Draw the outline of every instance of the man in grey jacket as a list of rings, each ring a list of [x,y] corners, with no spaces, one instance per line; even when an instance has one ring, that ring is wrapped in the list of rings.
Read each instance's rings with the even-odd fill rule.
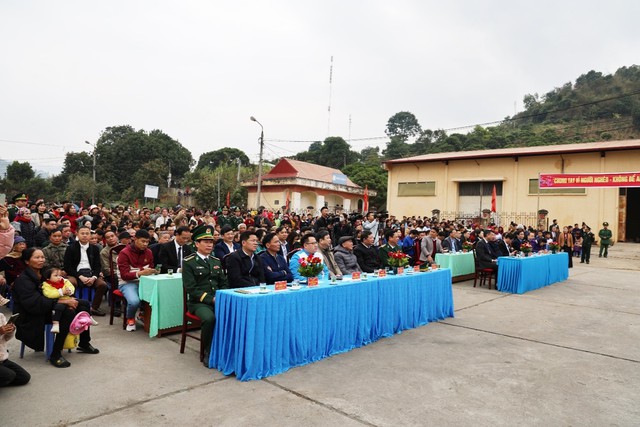
[[[343,275],[350,275],[354,272],[361,272],[361,269],[358,264],[356,255],[353,252],[354,242],[354,238],[350,236],[342,236],[338,242],[338,246],[334,250],[334,257],[335,261]]]

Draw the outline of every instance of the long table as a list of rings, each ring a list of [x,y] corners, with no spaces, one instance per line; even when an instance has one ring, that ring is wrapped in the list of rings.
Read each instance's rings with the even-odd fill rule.
[[[183,294],[182,275],[179,273],[169,276],[168,274],[162,274],[140,277],[138,292],[141,301],[147,302],[150,307],[149,312],[145,313],[145,331],[147,328],[150,337],[160,336],[164,333],[174,332],[178,332],[182,326],[183,318]]]
[[[436,264],[440,265],[441,268],[449,268],[452,272],[453,281],[465,280],[472,277],[475,272],[475,261],[473,252],[458,252],[454,253],[437,253],[435,259]]]
[[[568,253],[564,252],[554,254],[534,255],[527,257],[502,257],[498,258],[498,291],[507,292],[520,294],[558,282],[566,280],[569,276],[568,269]]]
[[[345,280],[335,285],[324,282],[313,288],[303,287],[297,291],[286,290],[261,294],[242,294],[229,289],[216,292],[216,323],[208,365],[227,375],[234,374],[241,381],[264,378],[284,372],[293,367],[308,364],[339,353],[363,346],[382,338],[454,315],[450,269],[429,272],[356,281]]]

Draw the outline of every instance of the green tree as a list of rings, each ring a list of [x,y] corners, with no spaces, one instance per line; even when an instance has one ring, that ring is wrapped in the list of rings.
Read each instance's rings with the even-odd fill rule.
[[[355,183],[364,188],[366,186],[370,189],[375,190],[377,193],[376,197],[370,199],[370,205],[372,206],[379,207],[386,203],[387,187],[387,171],[383,169],[380,164],[352,163],[344,168],[342,171],[346,175]]]
[[[95,189],[96,200],[107,200],[111,197],[112,189],[108,183],[104,182],[98,182],[94,183],[92,175],[79,173],[75,173],[68,176],[68,183],[63,191],[60,195],[62,199],[78,201],[86,201],[91,199]]]
[[[226,147],[221,149],[204,153],[200,157],[196,167],[196,170],[207,168],[214,171],[219,166],[225,164],[229,164],[239,158],[241,161],[242,165],[249,165],[250,161],[247,155],[241,150],[234,148]]]
[[[411,148],[410,144],[406,143],[404,138],[401,136],[392,136],[390,140],[387,144],[386,149],[382,153],[385,159],[389,160],[403,158],[408,156],[410,152]]]
[[[19,184],[29,180],[35,177],[35,172],[29,162],[22,163],[17,161],[15,161],[7,166],[6,171],[6,179],[15,183]]]
[[[295,157],[295,159],[316,164],[333,168],[340,169],[349,164],[359,160],[359,154],[351,149],[351,146],[341,137],[328,137],[322,142],[315,142],[311,144],[308,150],[298,153]]]
[[[395,114],[388,120],[385,132],[389,137],[400,137],[403,142],[406,142],[409,138],[420,134],[421,130],[421,127],[415,115],[409,112],[403,111]]]

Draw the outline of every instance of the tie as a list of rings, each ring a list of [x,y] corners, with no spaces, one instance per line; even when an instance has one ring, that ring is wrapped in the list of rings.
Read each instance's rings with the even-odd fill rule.
[[[177,258],[178,256],[178,262],[179,268],[182,268],[182,246],[179,246],[178,251]]]
[[[451,241],[452,251],[453,252],[455,253],[456,251],[456,247],[455,243],[456,239],[452,239]]]

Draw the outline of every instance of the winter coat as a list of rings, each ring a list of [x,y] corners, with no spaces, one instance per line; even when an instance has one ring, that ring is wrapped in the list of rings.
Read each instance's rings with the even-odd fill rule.
[[[355,272],[362,272],[358,264],[356,255],[342,246],[338,246],[333,250],[335,261],[343,275],[349,275]]]

